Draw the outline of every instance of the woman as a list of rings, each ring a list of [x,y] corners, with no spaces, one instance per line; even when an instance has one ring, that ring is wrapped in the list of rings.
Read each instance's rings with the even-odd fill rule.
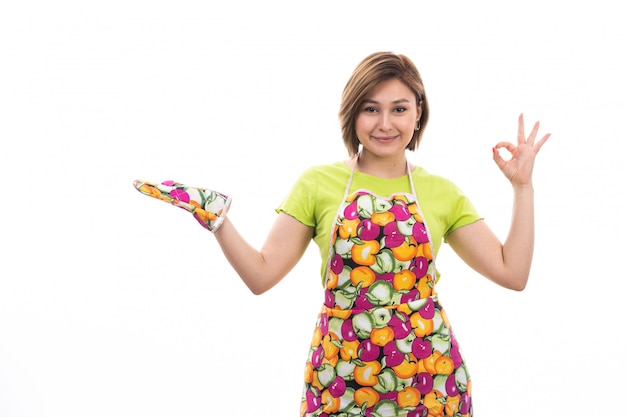
[[[194,188],[170,181],[156,185],[137,180],[134,185],[145,194],[162,199],[190,211],[203,226],[214,232],[225,256],[253,293],[260,294],[275,286],[300,260],[312,238],[319,247],[322,258],[322,282],[326,291],[305,367],[305,383],[301,406],[301,416],[435,416],[472,415],[471,384],[463,356],[434,288],[438,278],[434,260],[444,239],[469,266],[497,284],[513,290],[523,290],[528,280],[533,251],[534,227],[532,173],[535,156],[550,134],[535,142],[539,124],[535,124],[530,134],[525,136],[523,116],[519,117],[517,144],[502,141],[493,148],[493,159],[514,187],[514,207],[508,239],[502,244],[482,219],[466,196],[451,182],[410,164],[405,151],[416,150],[428,121],[429,107],[421,77],[415,65],[405,56],[382,51],[366,57],[356,68],[343,91],[340,115],[343,139],[350,156],[348,160],[305,170],[277,211],[277,219],[260,251],[248,244],[225,215],[231,198],[214,191]],[[500,147],[509,151],[512,157],[505,161],[499,154]]]

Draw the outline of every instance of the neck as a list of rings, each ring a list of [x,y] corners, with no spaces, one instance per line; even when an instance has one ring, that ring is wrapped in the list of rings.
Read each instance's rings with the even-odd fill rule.
[[[403,176],[407,174],[407,162],[406,155],[403,154],[395,157],[385,157],[381,158],[366,152],[362,152],[353,159],[353,164],[357,171],[382,178],[395,178]]]

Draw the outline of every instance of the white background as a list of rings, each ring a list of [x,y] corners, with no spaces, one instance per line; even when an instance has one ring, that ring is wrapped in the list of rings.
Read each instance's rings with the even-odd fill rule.
[[[250,293],[227,264],[213,237],[184,213],[137,193],[131,185],[135,178],[157,181],[172,179],[229,193],[235,199],[229,215],[253,245],[260,246],[275,217],[274,209],[306,166],[344,159],[337,118],[341,90],[356,64],[372,51],[391,50],[409,55],[422,73],[431,105],[431,120],[419,151],[410,160],[453,180],[465,191],[499,236],[506,237],[511,207],[511,189],[491,159],[491,147],[500,140],[514,140],[518,113],[553,135],[539,155],[535,171],[537,231],[535,259],[529,285],[521,294],[499,288],[460,263],[445,244],[437,261],[443,276],[438,290],[464,350],[473,379],[477,417],[623,415],[624,341],[623,321],[624,198],[625,30],[617,2],[542,2],[296,1],[169,2],[136,0],[92,2],[66,0],[5,2],[0,7],[0,172],[2,183],[0,227],[0,417],[292,416],[298,413],[304,362],[316,314],[322,300],[317,249],[313,244],[299,265],[274,289],[258,298]]]

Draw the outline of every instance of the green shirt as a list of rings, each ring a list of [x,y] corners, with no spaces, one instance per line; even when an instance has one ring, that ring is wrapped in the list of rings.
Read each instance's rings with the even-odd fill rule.
[[[296,182],[287,196],[277,209],[290,215],[302,223],[315,229],[313,239],[319,248],[322,259],[321,276],[324,281],[327,266],[331,231],[339,206],[343,202],[346,186],[352,170],[343,161],[331,164],[312,167],[305,171]],[[473,205],[457,186],[447,179],[429,173],[421,167],[416,167],[411,173],[415,187],[416,196],[432,239],[434,257],[448,234],[458,228],[481,219]],[[407,176],[389,179],[380,178],[356,171],[349,192],[366,189],[375,194],[382,196],[390,196],[397,193],[412,193],[410,182]]]

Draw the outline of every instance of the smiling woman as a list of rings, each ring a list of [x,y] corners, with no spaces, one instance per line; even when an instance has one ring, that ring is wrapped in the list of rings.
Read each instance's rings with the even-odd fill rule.
[[[213,232],[226,257],[252,292],[259,295],[276,285],[300,260],[312,239],[319,247],[322,260],[321,275],[325,300],[318,315],[306,361],[300,411],[302,417],[323,417],[353,415],[385,417],[469,416],[473,414],[472,383],[462,351],[435,289],[439,277],[435,262],[439,248],[445,239],[467,264],[504,288],[520,290],[526,285],[532,256],[534,235],[532,173],[535,156],[549,135],[536,142],[538,123],[527,137],[523,117],[519,117],[517,144],[502,141],[494,146],[493,159],[512,184],[515,196],[510,234],[503,245],[494,235],[466,196],[450,181],[431,174],[407,161],[407,150],[416,150],[427,124],[429,110],[423,83],[416,67],[406,56],[385,52],[371,54],[359,64],[344,89],[340,113],[343,138],[350,158],[327,165],[315,166],[305,171],[279,206],[277,219],[261,249],[257,251],[242,237],[226,214],[231,198],[212,190],[195,188],[171,181],[156,184],[140,181],[134,185],[146,195],[174,204],[192,213],[202,226]],[[268,338],[283,328],[280,318],[268,330]],[[501,147],[511,152],[511,159],[504,161],[497,152]]]

